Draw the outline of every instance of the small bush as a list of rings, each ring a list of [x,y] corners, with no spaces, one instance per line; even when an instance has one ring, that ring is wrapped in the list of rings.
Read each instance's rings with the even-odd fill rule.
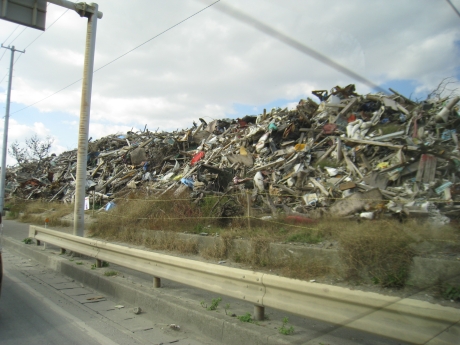
[[[285,335],[289,335],[293,333],[294,333],[294,328],[293,326],[287,327],[286,326],[288,322],[288,318],[286,317],[284,317],[282,321],[282,326],[278,329],[279,333]]]
[[[236,317],[242,322],[254,323],[254,321],[251,314],[249,313],[247,313],[241,316]]]
[[[28,237],[22,240],[22,242],[24,242],[26,244],[33,244],[34,242],[32,238]]]
[[[450,284],[445,284],[447,285],[443,286],[441,293],[442,297],[448,300],[460,301],[460,285],[455,286]]]
[[[110,276],[114,276],[118,275],[118,272],[111,270],[110,271],[106,271],[104,274],[104,276],[108,276],[108,277]]]
[[[404,287],[409,274],[409,267],[415,254],[410,245],[413,241],[404,231],[401,226],[390,225],[385,222],[373,223],[373,227],[355,226],[347,228],[339,235],[340,241],[340,249],[339,253],[346,268],[346,278],[354,280],[369,280],[384,287],[392,287],[399,288]]]
[[[215,310],[217,309],[219,304],[222,300],[222,298],[218,297],[220,298],[212,299],[211,306],[206,309],[213,311],[211,310]]]

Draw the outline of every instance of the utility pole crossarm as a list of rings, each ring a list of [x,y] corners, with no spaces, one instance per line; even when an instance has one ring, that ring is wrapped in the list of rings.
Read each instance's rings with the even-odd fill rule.
[[[10,47],[11,46],[7,46],[3,45],[3,42],[1,45],[2,48],[10,49],[10,50],[14,50],[14,52],[25,53],[26,51],[25,49],[22,51],[15,49],[14,45],[11,49]]]
[[[95,7],[91,4],[83,3],[85,2],[75,3],[70,1],[64,0],[47,0],[47,2],[66,8],[76,11],[81,17],[88,17],[93,14],[97,11],[97,16],[99,20],[103,17],[103,13],[97,10],[95,10]]]

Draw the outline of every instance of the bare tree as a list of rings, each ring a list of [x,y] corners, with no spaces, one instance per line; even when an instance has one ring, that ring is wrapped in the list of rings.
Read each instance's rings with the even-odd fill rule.
[[[18,142],[16,141],[14,142],[13,142],[8,150],[9,154],[16,159],[17,162],[21,165],[28,163],[28,160],[27,151],[25,148],[21,148]]]
[[[427,99],[431,99],[440,100],[444,98],[449,99],[458,94],[459,87],[455,87],[458,83],[458,81],[453,77],[448,77],[441,80],[441,81],[435,89],[429,94],[428,93]]]
[[[29,139],[26,139],[26,145],[29,151],[30,151],[30,155],[34,160],[38,160],[38,162],[40,162],[49,155],[49,152],[54,141],[50,136],[47,136],[43,141],[39,139],[37,135],[35,135]]]
[[[8,149],[9,154],[15,158],[20,165],[31,163],[36,163],[38,169],[39,169],[44,158],[48,156],[52,145],[54,141],[49,135],[42,141],[36,134],[30,138],[25,140],[25,147],[21,147],[17,141],[11,144],[9,151]]]

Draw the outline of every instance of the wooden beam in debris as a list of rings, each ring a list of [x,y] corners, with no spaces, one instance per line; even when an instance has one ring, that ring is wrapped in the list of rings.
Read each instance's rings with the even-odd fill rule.
[[[416,175],[416,181],[418,182],[429,183],[434,181],[436,171],[437,159],[435,156],[427,154],[422,154],[419,165],[419,168]]]
[[[395,145],[393,144],[388,143],[369,140],[364,140],[348,138],[342,137],[344,138],[341,138],[343,141],[353,143],[365,145],[372,145],[386,147],[394,149],[404,149],[414,151],[416,151],[420,149],[416,146]]]
[[[355,104],[358,100],[358,99],[359,98],[355,97],[343,108],[337,116],[335,120],[336,120],[341,116],[345,116]]]

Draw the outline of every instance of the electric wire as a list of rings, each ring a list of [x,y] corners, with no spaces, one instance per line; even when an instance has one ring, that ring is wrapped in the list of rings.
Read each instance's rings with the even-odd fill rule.
[[[46,28],[46,30],[48,30],[63,16],[70,10],[68,9],[66,9],[57,19]],[[39,38],[45,33],[45,31],[41,33],[24,48],[24,51],[29,47]],[[21,53],[16,59],[13,64],[13,66],[15,65],[22,55]],[[1,78],[0,82],[1,84],[8,74],[7,72],[2,79]],[[0,59],[1,62],[1,60],[5,54],[6,51],[5,51]],[[27,27],[21,32],[21,33],[24,32],[24,31]],[[19,37],[20,34],[19,35],[15,38]]]
[[[144,42],[132,49],[114,59],[102,66],[96,69],[93,73],[95,73],[116,61],[125,56],[144,45],[149,42],[160,36],[188,20],[202,12],[211,7],[217,3],[221,1],[222,0],[218,0],[198,11],[193,14],[172,26],[156,35]]]
[[[57,19],[46,28],[46,30],[48,30],[63,16],[70,10],[68,9],[66,9]],[[41,33],[34,39],[34,40],[27,45],[24,49],[26,49],[31,45],[39,38],[45,33],[45,31]]]
[[[451,1],[452,0],[446,0],[449,5],[450,5],[453,10],[457,15],[458,16],[460,17],[460,12],[454,5]]]
[[[313,58],[326,65],[364,84],[377,91],[387,94],[388,92],[376,84],[364,77],[331,59],[325,55],[302,43],[289,37],[277,30],[238,10],[222,3],[217,9],[230,16],[244,23],[249,25],[270,36]],[[93,74],[97,72],[132,52],[184,22],[221,1],[217,0],[204,8],[149,39],[137,46],[100,67],[93,71]],[[14,112],[13,114],[20,112],[45,100],[53,96],[82,80],[82,77],[68,85],[48,96]]]
[[[6,43],[6,42],[13,34],[19,27],[21,25],[17,25],[16,27],[10,34],[3,42],[2,44],[5,43]],[[1,56],[0,58],[0,62],[1,61],[6,53],[6,49]],[[0,82],[3,81],[4,78],[2,78],[2,79]]]
[[[1,61],[6,53],[6,49],[1,56],[0,58],[0,62]],[[2,80],[3,80],[3,79],[2,78]]]
[[[224,3],[221,3],[216,9],[229,16],[241,22],[254,28],[271,37],[324,64],[349,77],[366,85],[372,89],[376,90],[385,94],[388,94],[388,92],[375,83],[346,67],[336,62],[327,56],[321,53],[301,42],[290,37],[278,30],[239,10]]]
[[[29,27],[24,27],[22,31],[13,39],[12,40],[9,44],[10,45],[12,45],[15,40]]]
[[[11,33],[3,42],[4,44],[13,34],[20,26],[19,23],[17,26]]]
[[[162,35],[181,24],[202,12],[221,1],[222,0],[218,0],[191,15],[177,23],[149,39],[135,47],[112,60],[100,67],[93,71],[93,74],[97,72],[132,52],[137,49],[143,46],[149,42],[157,38]],[[83,79],[81,78],[64,87],[50,95],[14,112],[11,115],[15,114],[35,105],[55,95],[60,92],[81,81]]]

